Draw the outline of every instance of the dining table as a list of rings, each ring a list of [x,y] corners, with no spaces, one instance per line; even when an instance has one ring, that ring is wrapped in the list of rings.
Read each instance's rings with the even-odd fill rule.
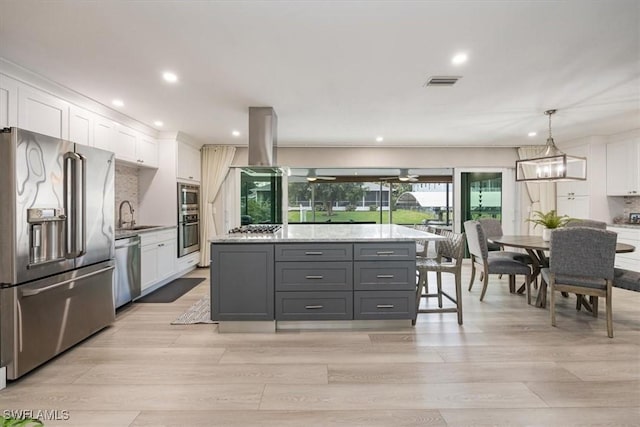
[[[502,235],[500,236],[488,236],[487,240],[498,245],[524,249],[531,258],[533,262],[532,281],[537,279],[540,274],[541,269],[549,267],[549,257],[544,253],[550,251],[550,241],[542,239],[542,236],[530,235]],[[546,296],[547,285],[544,280],[540,280],[540,285],[536,299],[535,305],[542,308],[546,307]],[[616,247],[616,253],[627,253],[635,251],[635,246],[629,244],[617,242]],[[592,308],[581,296],[578,301],[582,305],[591,312]],[[518,291],[520,294],[524,289],[524,285]],[[564,297],[569,295],[563,293]]]

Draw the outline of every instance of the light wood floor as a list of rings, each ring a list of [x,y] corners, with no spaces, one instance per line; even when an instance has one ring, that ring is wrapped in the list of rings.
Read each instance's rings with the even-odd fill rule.
[[[218,334],[215,325],[173,325],[168,324],[208,291],[208,280],[172,304],[134,304],[119,312],[115,324],[0,391],[0,409],[67,410],[70,420],[45,422],[45,426],[315,426],[536,425],[543,426],[640,425],[640,293],[614,289],[614,339],[607,338],[603,310],[597,319],[574,309],[575,298],[558,298],[558,328],[550,327],[549,310],[526,305],[524,296],[508,294],[508,281],[492,275],[485,302],[479,303],[480,283],[467,293],[469,268],[466,264],[464,280],[464,326],[457,326],[455,314],[420,314],[416,328],[374,331],[331,331],[280,332],[276,334]],[[201,268],[190,275],[208,277],[208,271]]]

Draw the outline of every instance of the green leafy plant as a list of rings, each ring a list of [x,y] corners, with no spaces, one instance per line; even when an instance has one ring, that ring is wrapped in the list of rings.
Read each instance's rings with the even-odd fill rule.
[[[550,212],[545,213],[541,211],[535,211],[532,218],[526,220],[535,224],[535,226],[540,225],[548,229],[554,229],[562,227],[566,224],[573,219],[566,215],[558,216],[555,210],[548,211]]]
[[[3,416],[0,420],[1,422],[0,427],[28,427],[45,426],[40,420],[31,418],[19,418]]]

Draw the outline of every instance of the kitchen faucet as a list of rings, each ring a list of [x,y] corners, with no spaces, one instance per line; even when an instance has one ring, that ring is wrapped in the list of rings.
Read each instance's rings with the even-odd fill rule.
[[[135,221],[133,217],[134,210],[131,204],[128,200],[123,200],[120,204],[119,208],[118,225],[118,229],[122,229],[124,224],[129,224],[129,228],[133,228],[135,225]],[[126,203],[129,207],[130,214],[131,218],[131,221],[123,221],[122,218],[122,208]]]

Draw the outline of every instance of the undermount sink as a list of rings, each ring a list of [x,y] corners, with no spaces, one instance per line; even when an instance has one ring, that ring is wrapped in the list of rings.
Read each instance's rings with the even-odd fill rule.
[[[161,226],[153,225],[135,225],[137,226],[127,228],[123,228],[117,229],[118,232],[135,231],[156,228],[160,227]]]

